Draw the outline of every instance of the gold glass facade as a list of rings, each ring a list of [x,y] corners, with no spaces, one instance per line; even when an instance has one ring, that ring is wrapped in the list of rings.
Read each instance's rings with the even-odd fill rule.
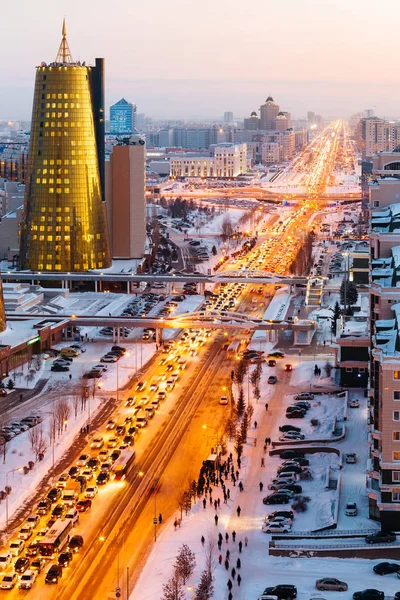
[[[34,96],[30,144],[30,160],[25,195],[24,220],[21,226],[21,237],[20,254],[21,268],[37,271],[51,271],[72,272],[106,268],[111,265],[110,251],[105,206],[101,197],[98,162],[94,128],[90,83],[90,68],[77,63],[54,63],[49,66],[41,66],[37,68]]]
[[[4,303],[2,287],[2,282],[0,277],[0,332],[3,332],[6,328],[6,321],[5,316]]]

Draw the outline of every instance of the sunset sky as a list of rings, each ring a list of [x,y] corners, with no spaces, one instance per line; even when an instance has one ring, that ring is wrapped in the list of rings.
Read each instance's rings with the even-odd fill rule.
[[[398,118],[400,90],[397,60],[399,50],[398,21],[399,0],[288,0],[281,2],[270,0],[203,0],[199,2],[176,0],[151,0],[141,2],[130,0],[70,0],[64,4],[46,0],[20,0],[3,6],[0,45],[0,119],[30,119],[35,66],[43,60],[49,62],[55,59],[61,36],[62,18],[66,16],[69,42],[74,59],[92,62],[95,56],[106,57],[106,80],[107,106],[123,96],[138,105],[138,111],[154,117],[218,117],[226,110],[232,110],[237,118],[245,117],[270,95],[285,109],[300,118],[310,109],[327,117],[345,116],[373,106],[379,116]]]

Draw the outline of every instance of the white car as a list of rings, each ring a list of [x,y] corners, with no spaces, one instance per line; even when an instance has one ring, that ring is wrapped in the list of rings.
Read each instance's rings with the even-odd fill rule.
[[[2,572],[6,571],[8,566],[11,562],[12,561],[12,557],[11,553],[7,552],[9,553],[0,554],[0,572]]]
[[[296,480],[293,478],[285,478],[279,479],[281,478],[277,478],[272,480],[270,484],[268,485],[268,489],[274,490],[282,488],[289,484],[295,484]]]
[[[357,460],[357,458],[356,453],[349,453],[345,454],[345,460],[346,464],[355,464]]]
[[[86,454],[82,454],[79,458],[76,464],[77,464],[78,467],[85,467],[90,458],[90,455]]]
[[[100,449],[104,444],[104,439],[101,437],[96,437],[98,438],[94,438],[90,446],[91,448],[96,449]]]
[[[36,580],[38,573],[35,571],[31,570],[27,570],[21,576],[19,584],[19,588],[22,589],[31,589]]]
[[[98,487],[96,486],[91,486],[87,488],[84,493],[84,497],[87,498],[91,499],[95,497],[97,495],[98,491]]]
[[[39,515],[37,515],[33,514],[28,517],[26,521],[26,524],[33,528],[36,527],[40,520],[40,519]]]
[[[12,542],[11,543],[9,547],[10,553],[14,556],[18,556],[22,553],[25,548],[25,542],[22,540],[16,540]]]
[[[357,516],[358,511],[357,506],[358,505],[354,502],[350,502],[346,504],[345,510],[345,514],[348,516]]]
[[[305,435],[301,433],[292,431],[288,431],[290,432],[283,433],[279,438],[280,441],[290,440],[297,441],[301,441],[305,439]]]
[[[13,589],[16,584],[18,581],[18,577],[16,573],[8,573],[10,574],[5,574],[0,582],[0,589]]]
[[[114,363],[118,361],[118,357],[114,355],[106,355],[100,358],[101,361],[107,363],[107,362],[112,363]]]
[[[228,402],[228,397],[226,396],[222,396],[220,399],[219,404],[222,405],[228,405],[229,401]]]
[[[71,508],[67,513],[64,518],[66,519],[70,519],[72,522],[73,526],[77,523],[79,522],[79,514],[76,508]]]
[[[32,527],[28,525],[24,525],[20,530],[18,534],[18,538],[21,540],[27,540],[31,537],[32,533]]]
[[[264,523],[262,527],[262,531],[265,533],[277,534],[278,533],[289,533],[291,530],[291,525],[287,523],[284,523],[272,521],[273,522]]]
[[[268,520],[268,515],[264,518],[266,524],[267,523],[280,523],[286,525],[290,525],[291,527],[292,521],[293,520],[285,517],[276,517],[272,520]]]
[[[357,408],[359,407],[359,403],[358,399],[350,399],[349,402],[349,407],[353,408]]]

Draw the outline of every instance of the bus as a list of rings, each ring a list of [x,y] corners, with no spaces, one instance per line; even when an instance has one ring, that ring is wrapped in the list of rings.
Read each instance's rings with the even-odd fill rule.
[[[132,464],[135,458],[135,450],[127,448],[121,452],[121,454],[115,462],[112,467],[112,473],[115,480],[123,481],[131,464]]]
[[[47,558],[53,558],[55,554],[62,551],[69,541],[70,536],[70,532],[73,526],[72,519],[61,520],[61,519],[56,522],[46,534],[38,543],[39,553]]]

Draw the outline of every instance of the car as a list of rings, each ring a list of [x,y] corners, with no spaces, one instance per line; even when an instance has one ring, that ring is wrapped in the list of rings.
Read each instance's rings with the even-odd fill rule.
[[[63,568],[68,567],[73,558],[73,554],[69,551],[65,551],[61,553],[60,554],[58,558],[58,565]]]
[[[376,589],[364,589],[366,590],[354,592],[352,596],[353,600],[384,600],[385,596],[384,592],[380,591]]]
[[[220,401],[219,399],[219,404],[222,405],[228,405],[229,403],[228,397],[226,396],[221,396]]]
[[[58,519],[59,518],[63,517],[66,509],[66,508],[64,505],[60,504],[57,505],[56,505],[52,512],[52,518]]]
[[[301,428],[290,424],[287,424],[279,427],[279,431],[284,432],[288,432],[292,431],[300,433],[301,432]]]
[[[74,527],[79,521],[79,514],[76,508],[75,507],[71,507],[65,515],[64,519],[69,519],[73,522],[72,523]]]
[[[357,460],[357,458],[356,453],[352,453],[346,453],[345,456],[345,460],[346,464],[355,464]]]
[[[79,468],[77,466],[73,466],[69,469],[68,474],[69,476],[74,479],[75,478],[78,476],[79,472]]]
[[[51,371],[56,372],[61,372],[70,371],[69,366],[64,365],[60,364],[53,364],[51,368]]]
[[[43,570],[46,565],[46,561],[44,558],[40,557],[38,557],[31,562],[30,568],[31,570],[35,570],[38,574],[39,573]]]
[[[98,491],[98,487],[96,485],[88,487],[85,491],[84,494],[85,499],[91,499],[95,497],[97,495]]]
[[[13,589],[16,584],[18,581],[18,577],[16,573],[7,573],[9,574],[5,574],[0,582],[0,589]]]
[[[348,516],[357,516],[358,511],[357,504],[354,502],[349,502],[346,504],[345,511],[345,515]]]
[[[116,423],[112,420],[110,420],[107,422],[106,429],[108,430],[112,430],[116,427]]]
[[[57,584],[59,579],[62,577],[62,568],[61,566],[57,564],[53,564],[48,571],[45,578],[45,583],[48,584]]]
[[[73,344],[69,347],[72,348],[80,352],[80,353],[84,353],[86,352],[86,348],[83,347],[78,344]]]
[[[87,464],[87,468],[93,471],[97,470],[99,467],[99,459],[96,457],[91,457]]]
[[[166,392],[164,391],[159,391],[157,396],[160,401],[165,399],[166,397]]]
[[[62,489],[65,488],[69,479],[69,477],[68,473],[63,473],[59,478],[55,486]]]
[[[109,472],[102,471],[98,476],[96,481],[97,485],[104,485],[110,480],[110,476]]]
[[[395,541],[396,539],[396,534],[391,532],[379,531],[381,532],[376,532],[373,534],[366,536],[365,539],[366,543],[371,544],[390,543]]]
[[[278,381],[276,376],[269,376],[267,381],[269,385],[270,384],[276,384],[277,382]]]
[[[12,559],[12,554],[9,552],[1,554],[0,555],[0,572],[4,572],[7,568],[10,563],[11,563]]]
[[[36,580],[38,573],[32,570],[27,570],[21,577],[19,583],[19,588],[22,589],[31,589]]]
[[[299,408],[298,409],[289,411],[290,412],[286,412],[286,418],[290,419],[297,418],[304,418],[305,416],[305,411]]]
[[[280,492],[280,490],[268,496],[264,497],[263,502],[265,505],[274,504],[288,504],[290,500],[289,496],[286,494]]]
[[[290,465],[282,466],[282,465],[278,467],[277,472],[278,475],[289,472],[298,474],[303,472],[302,466],[298,465]]]
[[[288,520],[290,523],[294,518],[294,512],[290,510],[282,510],[280,511],[275,511],[267,515],[266,514],[265,520],[274,520],[278,518],[284,518]]]
[[[262,531],[265,533],[277,534],[282,533],[289,533],[291,530],[291,526],[289,523],[285,522],[280,522],[272,521],[270,522],[264,523],[262,527]]]
[[[290,449],[286,449],[288,450],[283,450],[278,456],[282,459],[290,459],[303,458],[304,456],[304,452],[300,450]]]
[[[122,355],[126,354],[127,350],[126,348],[118,345],[113,345],[111,349],[111,351],[116,352],[118,352],[122,354]]]
[[[275,367],[276,365],[276,360],[274,359],[269,359],[267,363],[268,366],[271,367]]]
[[[116,428],[115,433],[117,436],[121,436],[125,435],[126,431],[125,426],[123,425],[118,425]]]
[[[47,497],[52,503],[53,503],[57,502],[61,497],[62,492],[61,491],[59,488],[53,488],[48,492]]]
[[[280,437],[279,435],[279,441],[284,441],[288,440],[293,441],[302,441],[305,439],[305,435],[301,433],[291,431],[283,433]]]
[[[25,572],[29,567],[30,566],[30,562],[29,558],[23,557],[19,557],[21,558],[18,558],[14,565],[14,568],[15,572],[20,574]]]
[[[296,586],[288,584],[282,584],[278,585],[265,588],[264,595],[269,595],[276,596],[280,600],[291,600],[297,598],[297,590]]]
[[[80,500],[79,500],[76,505],[76,508],[78,512],[85,512],[91,508],[92,504],[92,503],[91,499],[87,498],[84,499]]]
[[[29,557],[34,557],[38,555],[39,550],[39,546],[37,542],[35,541],[34,540],[26,549],[26,555]]]
[[[70,540],[68,546],[69,550],[74,553],[77,553],[83,547],[84,541],[82,536],[80,535],[74,535]]]
[[[297,408],[298,407],[307,411],[311,406],[310,402],[306,401],[295,401],[292,406]]]
[[[357,399],[350,399],[349,402],[349,407],[352,408],[358,408],[359,406],[359,400]]]
[[[282,478],[284,479],[274,478],[268,485],[268,489],[273,490],[277,490],[282,489],[286,487],[286,485],[290,484],[295,483],[295,479],[291,478]]]
[[[293,370],[293,366],[290,364],[286,364],[284,368],[285,371],[287,372],[291,372]]]
[[[31,536],[33,532],[32,526],[26,525],[19,530],[18,537],[21,540],[28,540]]]
[[[96,449],[101,449],[104,444],[104,438],[102,437],[97,437],[95,438],[94,438],[90,445],[91,448]]]
[[[93,478],[93,473],[92,469],[88,468],[81,472],[81,477],[85,478],[86,484],[89,480],[90,482]]]
[[[110,471],[112,467],[112,463],[110,462],[105,462],[101,464],[100,469],[101,472],[108,472]]]
[[[316,581],[316,589],[323,591],[327,590],[332,591],[338,591],[340,592],[348,590],[348,584],[340,580],[333,578],[328,577],[326,578],[322,578]]]
[[[48,527],[44,527],[38,531],[36,535],[35,542],[39,542],[47,533],[49,529]]]
[[[315,395],[310,392],[302,392],[294,396],[294,400],[300,401],[305,400],[313,400]]]
[[[396,563],[382,562],[374,566],[373,569],[374,573],[382,576],[385,575],[394,573],[398,573],[400,570],[400,564]]]
[[[144,391],[147,385],[147,382],[145,381],[139,381],[136,386],[136,391]]]
[[[106,354],[102,357],[101,357],[100,361],[103,362],[108,363],[106,362],[113,363],[114,363],[118,361],[118,357],[119,356]]]
[[[288,483],[284,489],[292,492],[296,494],[301,494],[303,490],[301,485],[297,483]]]
[[[268,358],[284,358],[285,354],[283,352],[279,351],[275,351],[273,352],[268,354]]]
[[[119,457],[121,453],[121,451],[117,449],[118,450],[115,450],[111,453],[110,458],[111,462],[114,463]]]
[[[115,448],[118,444],[118,439],[115,437],[111,437],[113,438],[109,438],[109,440],[107,442],[107,447],[110,448]]]
[[[14,556],[18,556],[22,553],[25,548],[25,542],[22,540],[16,540],[10,543],[9,549],[10,553]]]

